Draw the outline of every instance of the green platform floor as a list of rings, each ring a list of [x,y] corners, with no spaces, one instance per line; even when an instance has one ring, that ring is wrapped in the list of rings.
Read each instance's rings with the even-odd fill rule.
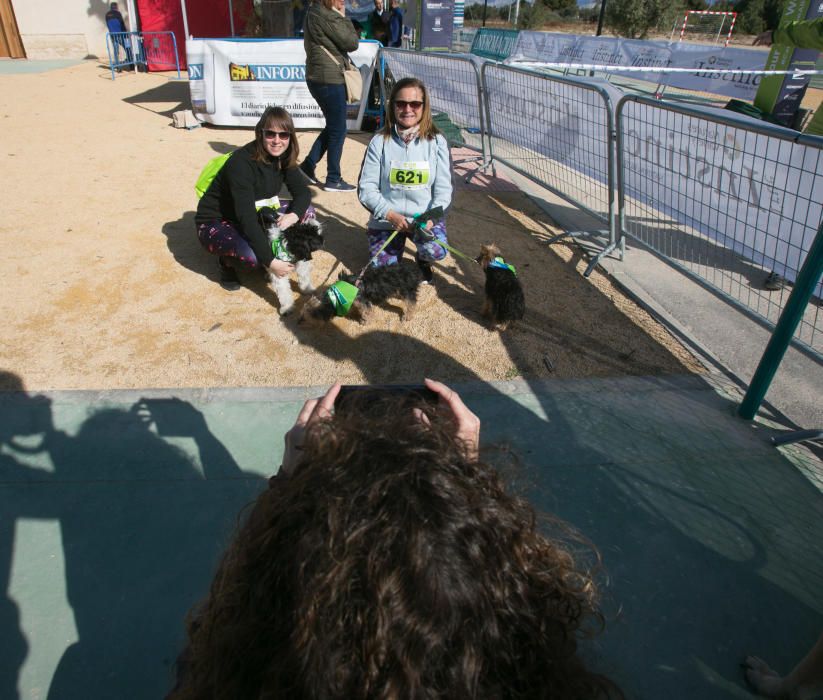
[[[529,497],[538,508],[554,512],[574,523],[599,546],[604,560],[605,608],[609,617],[605,633],[587,647],[593,665],[616,680],[630,698],[657,700],[747,698],[738,665],[745,652],[757,653],[784,670],[797,660],[823,629],[823,503],[820,487],[820,462],[802,450],[770,447],[771,428],[735,418],[736,400],[719,378],[681,377],[464,384],[457,387],[483,421],[483,442],[507,442],[521,452]],[[184,612],[205,592],[216,561],[243,505],[253,498],[281,458],[282,438],[311,389],[261,389],[157,392],[56,392],[42,398],[21,394],[0,394],[0,573],[9,593],[0,600],[0,698],[117,699],[161,698],[171,679],[171,665],[182,643]]]

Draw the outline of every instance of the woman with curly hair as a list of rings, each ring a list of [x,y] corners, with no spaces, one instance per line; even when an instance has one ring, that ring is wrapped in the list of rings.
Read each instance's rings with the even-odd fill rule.
[[[333,412],[340,385],[334,385],[324,397],[307,402],[286,438],[285,462],[265,493],[261,494],[224,557],[205,601],[189,615],[189,646],[178,661],[178,682],[169,699],[209,698],[595,698],[621,695],[610,681],[588,670],[577,654],[578,641],[592,621],[599,622],[593,579],[578,564],[566,543],[538,532],[534,510],[523,500],[507,493],[497,472],[477,459],[480,422],[453,390],[428,379],[425,387],[436,395],[436,405],[378,390],[364,391]],[[554,519],[551,530],[568,540],[569,528]]]

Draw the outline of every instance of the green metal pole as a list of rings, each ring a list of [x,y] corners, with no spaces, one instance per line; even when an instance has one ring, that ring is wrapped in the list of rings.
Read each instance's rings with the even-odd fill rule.
[[[786,304],[738,410],[738,415],[747,420],[751,420],[758,410],[806,308],[810,298],[823,274],[823,223],[822,223],[798,276],[793,289]]]

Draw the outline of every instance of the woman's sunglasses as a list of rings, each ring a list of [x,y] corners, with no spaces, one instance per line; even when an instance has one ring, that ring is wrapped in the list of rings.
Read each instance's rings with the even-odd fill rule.
[[[394,103],[395,107],[403,109],[404,108],[409,107],[416,111],[424,106],[422,101],[415,101],[395,100]]]
[[[287,131],[276,131],[267,129],[263,131],[263,135],[265,139],[273,140],[275,137],[279,137],[281,141],[290,139],[291,134]]]

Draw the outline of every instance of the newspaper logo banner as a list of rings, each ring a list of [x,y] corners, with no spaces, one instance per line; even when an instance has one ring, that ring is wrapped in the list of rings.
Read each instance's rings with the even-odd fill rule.
[[[188,63],[194,67],[194,78],[189,82],[194,108],[207,122],[223,125],[254,126],[267,106],[280,105],[289,111],[297,128],[321,128],[326,124],[322,112],[308,90],[305,80],[305,53],[302,40],[286,40],[205,39],[186,41]],[[364,77],[364,91],[370,87],[375,58],[380,45],[374,41],[361,41],[357,50],[349,55]],[[365,99],[347,106],[347,128],[359,129],[365,109]],[[197,70],[202,65],[202,76]]]

